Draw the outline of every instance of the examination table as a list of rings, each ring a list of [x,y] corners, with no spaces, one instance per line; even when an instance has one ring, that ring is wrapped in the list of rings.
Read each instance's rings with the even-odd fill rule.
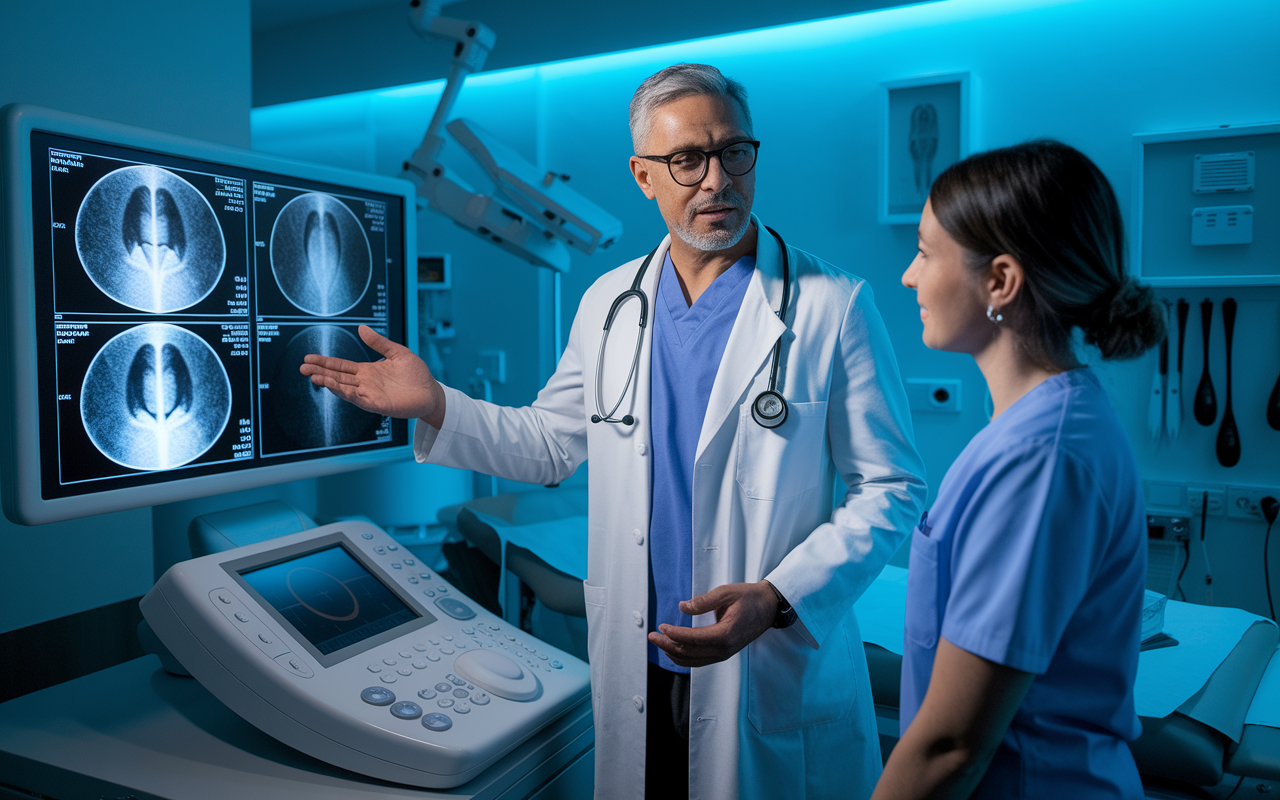
[[[1175,797],[1178,783],[1186,786],[1188,798],[1198,796],[1194,787],[1219,785],[1225,774],[1280,781],[1280,662],[1272,658],[1277,646],[1277,626],[1271,621],[1237,609],[1208,607],[1170,601],[1166,609],[1164,633],[1179,641],[1179,645],[1142,652],[1135,694],[1144,734],[1131,745],[1140,773],[1160,786],[1165,797]],[[898,711],[907,570],[889,565],[855,606],[864,639],[882,747],[886,755],[898,738]]]

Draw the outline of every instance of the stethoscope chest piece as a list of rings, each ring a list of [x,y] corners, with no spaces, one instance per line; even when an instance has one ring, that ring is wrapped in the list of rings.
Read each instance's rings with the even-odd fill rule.
[[[751,407],[752,417],[761,426],[767,428],[775,428],[780,426],[786,421],[788,414],[788,407],[783,397],[777,391],[767,390],[757,396]]]

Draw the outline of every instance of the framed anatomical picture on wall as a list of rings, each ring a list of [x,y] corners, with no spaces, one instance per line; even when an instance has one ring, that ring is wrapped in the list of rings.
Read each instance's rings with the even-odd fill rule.
[[[918,224],[933,181],[947,167],[969,154],[969,73],[955,73],[929,76],[883,83],[883,97],[878,218],[882,224]]]

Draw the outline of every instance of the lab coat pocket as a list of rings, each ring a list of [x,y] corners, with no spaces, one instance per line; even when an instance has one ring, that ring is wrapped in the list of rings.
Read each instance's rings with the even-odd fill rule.
[[[846,716],[853,710],[858,695],[853,655],[845,625],[838,625],[818,650],[811,648],[795,629],[774,629],[767,631],[748,646],[748,718],[759,733],[766,734],[831,722]]]
[[[905,623],[905,636],[912,642],[924,648],[933,648],[938,640],[940,609],[939,572],[939,553],[940,543],[926,535],[918,526],[913,530],[907,581],[907,597]]]
[[[751,401],[741,405],[738,427],[736,479],[743,493],[751,499],[778,500],[800,494],[816,486],[820,480],[826,432],[826,402],[789,403],[787,420],[779,427],[770,429],[757,424],[751,414]]]

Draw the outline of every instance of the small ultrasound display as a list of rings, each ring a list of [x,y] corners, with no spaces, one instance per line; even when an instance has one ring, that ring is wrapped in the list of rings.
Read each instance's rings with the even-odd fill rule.
[[[357,337],[360,324],[404,342],[403,198],[38,132],[32,133],[33,163],[48,163],[48,172],[33,174],[40,401],[42,493],[48,498],[405,444],[408,424],[364,412],[315,387],[297,371],[304,355],[313,352],[361,361],[378,358]]]
[[[321,656],[328,656],[419,619],[419,614],[410,608],[348,553],[340,544],[269,566],[240,573],[240,577],[298,636],[311,644]]]

